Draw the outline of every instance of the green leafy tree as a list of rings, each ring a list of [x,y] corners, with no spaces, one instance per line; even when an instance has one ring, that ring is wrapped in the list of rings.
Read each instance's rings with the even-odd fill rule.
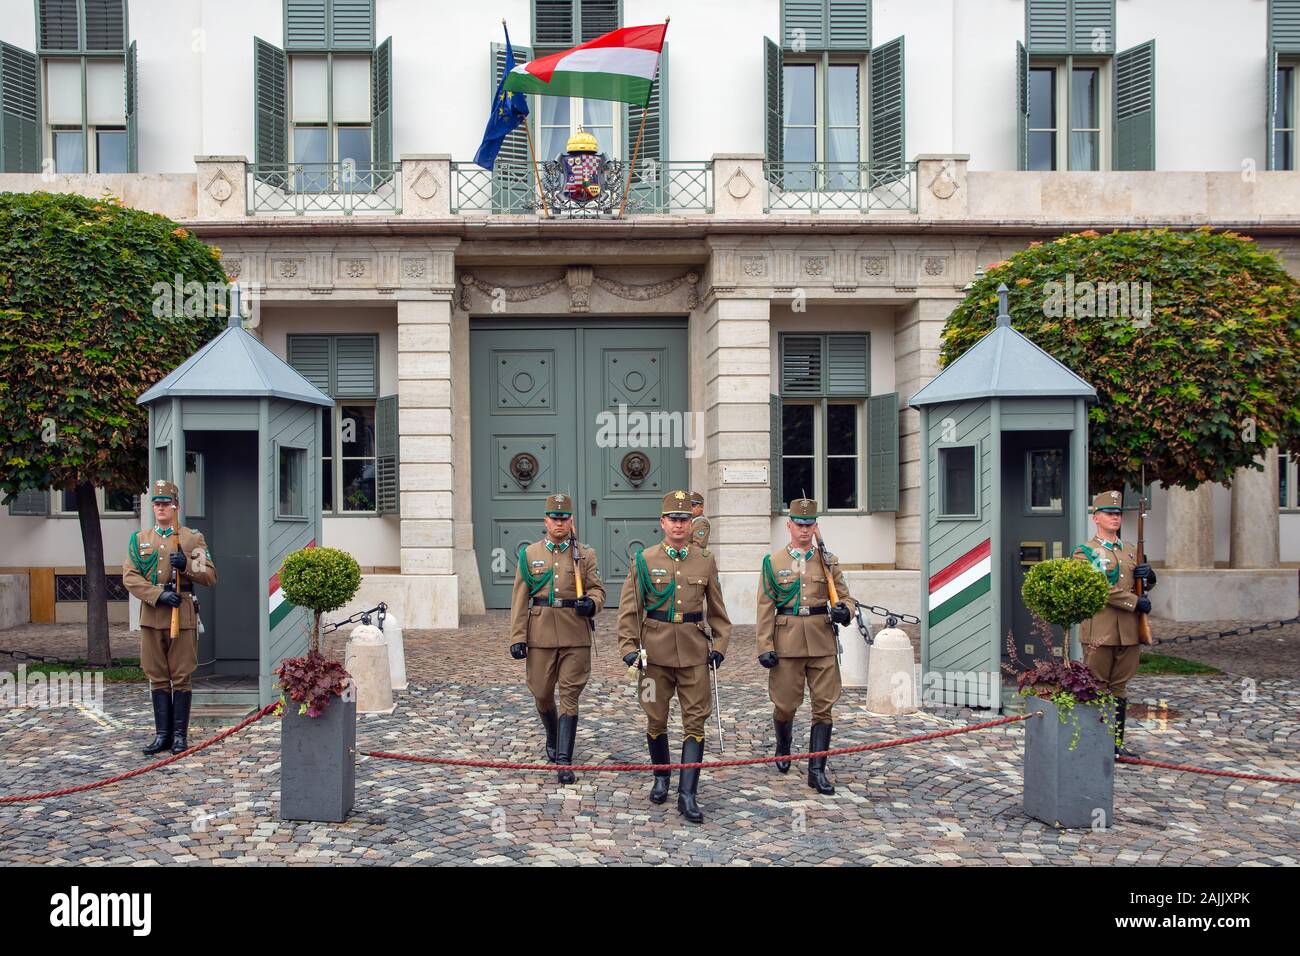
[[[947,321],[942,338],[941,363],[950,364],[992,329],[997,312],[997,286],[1008,285],[1011,325],[1096,388],[1099,402],[1089,410],[1090,479],[1094,488],[1138,486],[1144,464],[1146,480],[1192,489],[1204,482],[1230,483],[1236,468],[1252,467],[1269,446],[1300,451],[1300,288],[1271,253],[1233,232],[1153,230],[1100,233],[1090,230],[1032,246],[988,268]]]
[[[147,415],[135,399],[222,329],[224,308],[211,308],[211,296],[188,302],[158,301],[157,284],[197,283],[214,289],[227,283],[216,248],[204,244],[168,218],[121,206],[116,200],[37,192],[28,194],[0,193],[0,422],[0,493],[7,503],[21,489],[74,489],[84,549],[88,612],[88,660],[93,667],[109,665],[109,647],[103,546],[95,488],[143,490],[147,482]]]

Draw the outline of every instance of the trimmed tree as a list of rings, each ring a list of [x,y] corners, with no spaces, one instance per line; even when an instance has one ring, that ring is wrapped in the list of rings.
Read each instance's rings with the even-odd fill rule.
[[[116,200],[37,192],[28,194],[0,193],[0,421],[6,423],[0,443],[0,492],[7,504],[20,490],[73,489],[82,535],[86,575],[88,662],[95,667],[110,663],[104,555],[95,488],[142,491],[147,483],[147,412],[135,404],[137,397],[219,332],[224,326],[224,308],[210,292],[228,284],[216,248],[206,245],[165,217],[121,206]],[[172,292],[177,282],[190,285],[190,298],[176,302]]]
[[[1100,234],[1089,230],[1030,247],[989,267],[948,320],[942,336],[941,364],[953,362],[993,327],[997,311],[997,286],[1007,283],[1012,326],[1095,387],[1100,401],[1089,410],[1090,479],[1094,488],[1138,486],[1144,464],[1146,480],[1192,489],[1204,482],[1230,483],[1236,468],[1258,466],[1255,460],[1273,445],[1300,452],[1300,287],[1272,254],[1235,232],[1153,230]]]

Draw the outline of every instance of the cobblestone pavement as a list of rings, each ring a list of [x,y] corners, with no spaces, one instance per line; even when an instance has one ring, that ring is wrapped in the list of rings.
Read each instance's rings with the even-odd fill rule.
[[[705,771],[699,788],[706,824],[691,827],[668,804],[650,805],[646,775],[582,773],[574,786],[560,787],[550,773],[452,769],[365,758],[358,763],[356,810],[345,824],[297,824],[279,821],[278,727],[269,718],[196,757],[112,787],[42,802],[0,806],[0,863],[152,864],[423,863],[967,864],[1300,864],[1300,787],[1127,767],[1116,769],[1114,826],[1104,831],[1056,831],[1021,814],[1021,725],[831,760],[838,793],[825,798],[806,788],[799,764],[785,777],[768,766]],[[1166,701],[1170,716],[1131,729],[1131,742],[1144,756],[1217,768],[1300,777],[1300,668],[1276,674],[1300,649],[1300,626],[1190,646],[1226,671],[1218,677],[1138,677],[1132,685],[1134,700]],[[411,685],[393,715],[358,718],[358,749],[541,762],[541,733],[519,663],[508,659],[502,615],[486,615],[453,632],[408,632],[406,644]],[[152,734],[147,698],[141,685],[109,685],[102,716],[72,709],[0,711],[0,795],[35,792],[106,777],[141,765],[139,747]],[[583,701],[576,762],[645,761],[644,720],[612,645],[612,618],[601,622],[599,655]],[[721,678],[728,757],[769,753],[771,711],[750,628],[738,628]],[[960,726],[962,721],[928,713],[885,719],[866,714],[862,691],[847,691],[836,709],[836,747]],[[0,647],[70,655],[84,651],[84,631],[31,625],[0,632]],[[114,634],[114,655],[134,654],[129,634]],[[796,744],[807,743],[807,706],[796,720]],[[719,757],[711,723],[705,759]],[[342,638],[334,635],[326,649],[341,653]]]

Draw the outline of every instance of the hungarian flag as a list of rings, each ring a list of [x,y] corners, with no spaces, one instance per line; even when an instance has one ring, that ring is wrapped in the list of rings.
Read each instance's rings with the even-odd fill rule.
[[[506,77],[505,90],[513,92],[619,101],[644,107],[648,105],[655,74],[667,27],[665,23],[648,26],[624,27],[568,50],[535,59],[515,67]]]

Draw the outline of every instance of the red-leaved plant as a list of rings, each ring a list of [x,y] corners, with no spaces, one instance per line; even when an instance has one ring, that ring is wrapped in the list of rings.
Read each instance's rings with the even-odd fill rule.
[[[278,684],[284,691],[275,712],[275,716],[281,716],[287,699],[299,703],[299,714],[312,718],[320,716],[329,703],[331,696],[343,696],[351,677],[340,662],[327,659],[316,650],[310,650],[306,657],[286,658],[277,669]]]
[[[1118,733],[1116,717],[1117,698],[1101,689],[1092,673],[1083,662],[1068,659],[1068,653],[1056,657],[1052,627],[1035,615],[1034,633],[1038,636],[1046,651],[1047,657],[1030,666],[1018,658],[1013,634],[1009,632],[1006,641],[1007,660],[1002,663],[1002,670],[1009,675],[1016,677],[1020,694],[1024,697],[1033,696],[1049,700],[1056,706],[1061,723],[1070,715],[1074,728],[1069,750],[1074,750],[1080,735],[1075,704],[1093,705],[1113,735]]]

